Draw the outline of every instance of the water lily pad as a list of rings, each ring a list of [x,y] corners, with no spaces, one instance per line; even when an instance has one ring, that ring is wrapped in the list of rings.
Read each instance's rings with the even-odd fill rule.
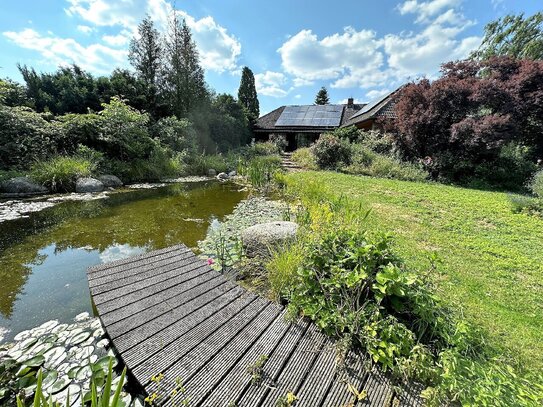
[[[72,365],[68,370],[68,376],[71,380],[72,379],[76,378],[77,373],[81,368],[81,367],[76,365]]]
[[[40,337],[46,333],[48,331],[42,328],[37,327],[30,330],[31,334],[31,336],[36,337],[36,338]]]
[[[114,368],[116,367],[118,362],[116,358],[113,358],[109,356],[105,356],[97,360],[94,364],[94,366],[101,368],[103,371],[107,372],[109,368],[109,364],[111,358],[112,361],[112,367]]]
[[[90,328],[94,330],[95,329],[100,328],[102,326],[100,320],[96,318],[97,319],[94,319],[90,326]]]
[[[39,343],[34,346],[34,347],[30,349],[28,353],[33,355],[42,354],[48,351],[55,346],[54,345],[53,343]]]
[[[75,345],[79,344],[83,342],[89,338],[91,334],[87,331],[83,332],[81,332],[69,338],[66,342],[66,344],[71,345]]]
[[[32,347],[38,340],[37,338],[31,337],[22,341],[19,345],[19,349],[23,350]]]
[[[42,390],[46,390],[50,387],[56,383],[58,376],[58,372],[57,372],[53,370],[48,373],[43,379],[42,384]]]
[[[23,355],[23,351],[19,350],[13,350],[13,349],[9,351],[8,354],[9,357],[16,360]]]
[[[99,328],[97,329],[93,332],[93,336],[95,337],[99,337],[103,336],[105,332],[103,328]]]
[[[108,346],[109,344],[109,340],[107,339],[102,339],[96,344],[97,348],[104,348]]]
[[[30,394],[34,391],[37,386],[37,377],[35,376],[25,376],[18,381],[18,385],[20,389],[24,389],[26,394]]]
[[[56,358],[46,361],[44,366],[47,368],[55,368],[59,366],[66,358],[68,353],[64,352],[60,354]]]
[[[30,367],[40,367],[45,361],[46,360],[44,356],[42,355],[37,355],[25,361],[24,364]]]
[[[68,325],[69,324],[60,324],[56,326],[51,330],[51,333],[59,334],[61,332],[65,331],[67,329]]]
[[[71,382],[71,380],[65,375],[59,377],[55,383],[48,389],[48,393],[53,394],[55,394],[67,388]]]
[[[91,368],[87,365],[80,368],[77,372],[75,378],[78,380],[83,380],[91,376],[92,372]]]
[[[32,335],[31,334],[29,330],[25,330],[26,331],[19,332],[16,336],[15,334],[14,340],[16,341],[20,341],[28,338]]]
[[[77,322],[81,322],[86,320],[90,318],[90,316],[88,312],[84,312],[79,314],[73,319]]]
[[[58,335],[53,333],[47,333],[49,334],[45,334],[39,338],[38,343],[57,343],[58,341]]]
[[[59,325],[59,321],[57,320],[49,320],[38,327],[47,331],[50,331],[58,325]]]
[[[82,348],[76,353],[75,357],[79,360],[85,359],[89,358],[92,354],[94,350],[94,347],[92,346],[87,346],[83,348]]]
[[[22,365],[19,369],[16,374],[17,377],[23,377],[25,376],[32,371],[32,367],[24,365]]]

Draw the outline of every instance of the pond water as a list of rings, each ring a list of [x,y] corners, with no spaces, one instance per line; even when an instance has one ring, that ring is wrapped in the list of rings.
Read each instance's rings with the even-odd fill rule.
[[[111,194],[108,199],[80,202],[65,202],[33,214],[26,218],[0,223],[0,337],[4,336],[4,341],[9,341],[20,331],[31,328],[51,319],[57,319],[63,322],[72,321],[75,315],[86,311],[92,313],[91,301],[86,276],[86,269],[90,266],[181,243],[195,248],[198,241],[204,238],[209,227],[231,212],[248,195],[235,184],[210,181],[197,183],[173,184],[161,188],[129,191]]]

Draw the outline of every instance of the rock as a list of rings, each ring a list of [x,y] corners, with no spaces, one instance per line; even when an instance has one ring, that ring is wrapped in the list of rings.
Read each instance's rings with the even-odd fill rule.
[[[208,169],[208,176],[211,177],[215,177],[217,174],[216,170],[214,169]]]
[[[237,172],[235,171],[230,171],[228,174],[229,177],[233,177],[237,176]]]
[[[123,184],[121,180],[117,177],[113,175],[102,175],[98,177],[98,180],[101,181],[106,188],[118,188],[123,186]]]
[[[0,183],[0,192],[11,194],[43,194],[48,192],[47,188],[41,185],[34,183],[30,178],[26,177],[16,177]]]
[[[294,222],[282,221],[275,221],[273,222],[263,223],[252,226],[242,231],[241,238],[247,256],[252,257],[259,255],[264,255],[268,254],[271,247],[280,245],[294,239],[298,229],[298,225]]]
[[[100,181],[96,179],[88,177],[90,178],[80,178],[76,180],[76,185],[75,189],[77,193],[100,192],[104,191],[104,184]]]
[[[224,173],[226,172],[222,172],[217,175],[217,179],[222,180],[227,180],[229,178],[228,174]]]

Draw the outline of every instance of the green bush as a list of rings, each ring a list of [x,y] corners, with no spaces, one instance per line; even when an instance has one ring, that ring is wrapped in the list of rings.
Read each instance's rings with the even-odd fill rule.
[[[271,187],[275,181],[275,174],[281,169],[281,159],[277,156],[262,156],[260,157],[256,157],[249,161],[245,168],[241,168],[241,174],[247,177],[248,180],[255,189],[267,189]]]
[[[288,142],[286,136],[281,134],[271,134],[270,137],[270,142],[276,146],[277,152],[278,153],[282,152],[287,148],[288,144]]]
[[[370,130],[364,131],[360,130],[358,134],[358,138],[356,142],[376,153],[384,155],[392,155],[394,150],[394,145],[391,136],[385,133],[378,131],[374,130]]]
[[[318,169],[315,159],[315,157],[312,152],[311,148],[306,147],[304,148],[299,148],[293,152],[291,157],[292,161],[299,165],[300,167],[308,169],[314,170]]]
[[[357,127],[353,125],[353,126],[339,128],[333,131],[332,134],[337,137],[352,143],[353,142],[357,141],[360,135],[360,131]]]
[[[257,142],[249,146],[240,148],[240,152],[243,157],[247,159],[251,159],[258,156],[262,156],[275,155],[279,154],[280,150],[278,149],[277,145],[272,142],[269,141],[265,142]]]
[[[75,156],[71,157],[63,156],[58,156],[46,161],[39,161],[32,165],[30,175],[32,179],[48,188],[53,192],[67,192],[75,190],[75,182],[77,178],[91,176],[96,168],[96,164],[85,158]]]
[[[428,173],[419,166],[415,164],[401,161],[398,159],[388,156],[376,153],[369,148],[361,144],[353,144],[353,159],[351,165],[345,167],[345,171],[352,174],[358,174],[382,178],[387,178],[411,181],[425,181],[428,177]]]
[[[312,150],[315,157],[315,161],[319,168],[336,170],[340,165],[347,165],[351,163],[352,151],[348,141],[342,140],[330,133],[327,133],[320,136],[316,143],[313,145]]]
[[[197,150],[196,136],[195,131],[190,121],[186,119],[178,119],[172,116],[170,117],[162,118],[151,127],[151,132],[155,139],[160,141],[161,145],[169,147],[173,152],[185,152],[188,154],[195,154]]]
[[[543,199],[543,170],[540,170],[534,175],[530,184],[530,188],[533,194],[537,196],[538,197]]]

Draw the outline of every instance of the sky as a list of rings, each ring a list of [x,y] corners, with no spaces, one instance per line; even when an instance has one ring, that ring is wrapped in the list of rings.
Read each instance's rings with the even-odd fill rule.
[[[405,82],[425,77],[432,79],[438,76],[440,63],[465,57],[480,44],[485,24],[509,13],[533,14],[542,8],[543,0],[278,0],[271,1],[253,0],[176,0],[175,7],[191,28],[200,53],[200,61],[206,72],[206,80],[216,92],[237,95],[242,66],[248,66],[254,72],[262,114],[286,104],[311,104],[321,86],[327,87],[332,103],[344,103],[350,96],[358,102],[367,102],[393,90]],[[94,75],[107,75],[115,68],[131,68],[127,58],[129,41],[137,33],[137,25],[148,12],[160,30],[165,30],[173,2],[168,0],[0,0],[0,76],[22,81],[16,63],[25,64],[43,72],[54,71],[58,66],[75,63]]]

